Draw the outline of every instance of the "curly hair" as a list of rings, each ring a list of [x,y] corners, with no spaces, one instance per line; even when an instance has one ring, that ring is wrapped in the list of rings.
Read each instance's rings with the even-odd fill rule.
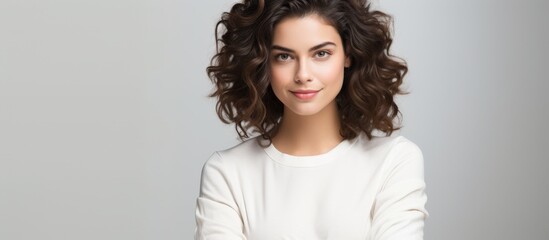
[[[393,121],[401,114],[394,100],[395,94],[409,94],[399,89],[408,69],[405,61],[388,53],[392,40],[390,29],[392,17],[380,11],[370,9],[371,4],[364,0],[244,0],[233,5],[230,12],[224,12],[215,28],[216,52],[206,70],[209,77],[215,85],[215,89],[208,97],[217,97],[216,111],[221,121],[228,124],[235,123],[235,128],[241,140],[249,137],[249,129],[259,133],[263,139],[272,140],[282,117],[284,106],[276,97],[270,85],[269,60],[274,28],[282,19],[290,17],[302,17],[312,14],[316,14],[324,19],[336,29],[341,37],[346,55],[350,57],[352,65],[344,70],[343,86],[336,99],[341,121],[340,134],[345,139],[353,139],[362,131],[371,139],[373,130],[378,129],[388,136],[402,127],[395,125]],[[220,25],[225,27],[220,39],[218,35]]]

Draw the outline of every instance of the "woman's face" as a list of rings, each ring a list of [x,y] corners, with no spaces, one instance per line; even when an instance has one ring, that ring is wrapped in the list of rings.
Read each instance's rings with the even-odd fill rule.
[[[291,112],[298,115],[314,115],[329,107],[336,107],[335,99],[341,89],[343,83],[344,67],[350,66],[350,61],[345,55],[340,35],[334,27],[330,25],[317,15],[312,14],[301,18],[293,17],[284,19],[275,26],[270,57],[271,86],[276,96],[284,105],[284,114]]]

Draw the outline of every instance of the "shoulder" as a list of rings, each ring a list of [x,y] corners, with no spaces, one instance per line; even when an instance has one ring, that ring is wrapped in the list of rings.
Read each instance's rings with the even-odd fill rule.
[[[243,141],[229,148],[224,149],[213,152],[209,158],[204,164],[204,167],[214,167],[227,169],[236,167],[239,163],[248,159],[253,156],[258,156],[264,151],[262,147],[257,142],[259,137],[254,137]]]
[[[398,134],[394,134],[390,136],[376,136],[369,140],[366,136],[360,136],[359,144],[354,151],[355,156],[359,156],[360,162],[365,162],[370,169],[375,172],[376,177],[379,181],[380,189],[384,189],[396,183],[403,184],[407,186],[415,186],[420,187],[424,186],[424,161],[422,151],[418,145],[408,138]]]
[[[365,134],[359,134],[358,139],[356,148],[373,153],[384,155],[397,153],[398,152],[410,152],[421,153],[420,147],[415,143],[409,139],[397,133],[389,136],[375,135],[369,140]]]
[[[389,169],[401,166],[404,164],[410,164],[419,168],[423,168],[423,153],[419,146],[411,140],[399,134],[393,134],[389,136],[375,136],[370,139],[369,140],[365,134],[358,135],[358,140],[353,148],[353,152],[354,156],[360,156],[360,159],[366,160],[366,162],[385,169]]]
[[[260,136],[256,136],[245,140],[238,144],[229,148],[217,151],[216,152],[221,158],[226,159],[231,159],[232,162],[235,159],[239,159],[246,158],[252,156],[256,156],[264,152],[263,147],[260,146],[258,142],[260,140]]]
[[[418,179],[423,180],[424,170],[424,160],[422,151],[416,143],[409,139],[400,135],[389,137],[385,139],[378,139],[381,148],[380,155],[380,159],[382,159],[381,167],[380,171],[387,173],[392,180],[389,181],[396,181],[400,179]]]

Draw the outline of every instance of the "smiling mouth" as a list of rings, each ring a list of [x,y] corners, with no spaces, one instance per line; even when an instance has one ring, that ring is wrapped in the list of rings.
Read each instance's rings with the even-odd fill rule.
[[[312,98],[321,90],[301,90],[297,91],[290,91],[293,95],[300,99],[305,100],[307,100]]]

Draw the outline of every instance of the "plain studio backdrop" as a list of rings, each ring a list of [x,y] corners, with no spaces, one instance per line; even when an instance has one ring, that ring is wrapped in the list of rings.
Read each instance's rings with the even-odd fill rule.
[[[1,0],[0,5],[0,240],[114,239],[192,239],[195,225],[194,213],[202,165],[213,151],[223,149],[238,143],[233,126],[223,124],[216,118],[214,100],[206,97],[213,87],[204,71],[214,51],[214,26],[223,11],[228,11],[233,1],[142,0],[138,1],[110,0],[67,1],[59,0]],[[396,98],[404,117],[402,134],[419,145],[424,155],[428,198],[427,207],[431,215],[426,221],[425,238],[450,240],[477,239],[549,239],[549,158],[546,153],[549,144],[549,113],[547,63],[549,35],[549,1],[474,0],[458,1],[420,0],[381,0],[374,4],[395,17],[393,53],[407,60],[410,70],[405,79],[405,87],[411,94]]]

